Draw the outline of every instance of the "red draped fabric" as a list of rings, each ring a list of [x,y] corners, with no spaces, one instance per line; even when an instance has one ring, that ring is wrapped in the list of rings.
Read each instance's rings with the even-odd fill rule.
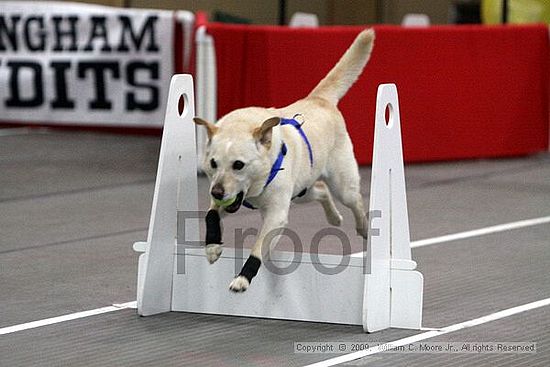
[[[405,28],[394,26],[375,26],[377,36],[372,57],[362,76],[340,103],[359,163],[368,164],[371,159],[375,102],[377,86],[382,83],[396,83],[399,94],[405,159],[410,162],[524,155],[547,150],[549,137],[549,42],[547,26],[440,26],[425,28]],[[240,107],[250,106],[281,107],[305,96],[332,67],[350,44],[362,27],[324,27],[316,29],[294,29],[283,27],[208,24],[208,31],[215,39],[218,80],[218,116]]]

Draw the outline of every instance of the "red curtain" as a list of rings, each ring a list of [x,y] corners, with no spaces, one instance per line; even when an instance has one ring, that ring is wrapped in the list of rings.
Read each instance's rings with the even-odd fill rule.
[[[423,28],[405,28],[393,26],[375,26],[377,36],[372,57],[362,76],[340,103],[359,163],[365,164],[371,161],[376,87],[382,83],[396,83],[399,94],[405,159],[410,162],[523,155],[548,150],[549,118],[549,43],[547,26],[536,26],[446,26]],[[218,76],[218,116],[240,107],[250,106],[281,107],[305,96],[333,66],[363,27],[323,27],[316,29],[295,29],[281,27],[208,24],[208,31],[215,39]]]

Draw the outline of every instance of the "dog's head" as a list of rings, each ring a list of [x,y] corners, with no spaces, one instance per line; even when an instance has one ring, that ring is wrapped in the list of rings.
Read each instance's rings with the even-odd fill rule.
[[[271,150],[273,143],[273,127],[279,124],[280,120],[277,116],[253,122],[249,117],[245,120],[226,120],[217,124],[211,123],[199,118],[194,119],[195,123],[204,127],[207,131],[208,141],[202,164],[202,168],[210,179],[210,193],[215,202],[224,207],[226,212],[232,213],[237,211],[246,197],[254,197],[261,194],[272,165]]]

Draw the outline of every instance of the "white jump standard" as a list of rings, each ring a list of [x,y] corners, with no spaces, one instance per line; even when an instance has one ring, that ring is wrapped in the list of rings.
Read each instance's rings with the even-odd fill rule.
[[[416,329],[421,329],[423,294],[423,275],[415,270],[417,264],[411,258],[410,238],[404,169],[399,108],[397,89],[394,84],[384,84],[379,86],[377,94],[369,212],[374,213],[379,211],[382,217],[371,226],[380,229],[376,235],[369,229],[367,255],[370,265],[370,271],[365,277],[363,308],[363,326],[365,331],[372,332],[392,327]],[[388,112],[388,119],[386,122],[386,108]]]
[[[321,254],[314,260],[305,255],[294,271],[279,276],[264,268],[254,280],[254,285],[245,292],[236,294],[227,290],[227,281],[235,276],[235,262],[242,264],[249,254],[248,250],[240,251],[227,247],[214,265],[209,264],[203,246],[199,246],[199,219],[178,223],[178,213],[198,212],[195,138],[193,81],[189,75],[175,75],[172,80],[169,94],[150,224],[147,242],[136,242],[133,249],[142,253],[139,260],[137,305],[139,314],[144,316],[171,311],[179,311],[361,325],[368,332],[394,327],[417,329],[421,328],[423,282],[421,273],[414,271],[416,263],[411,260],[397,93],[394,85],[381,85],[378,90],[370,206],[370,212],[379,211],[381,217],[371,220],[372,228],[369,232],[367,258]],[[273,252],[269,258],[280,268],[291,266],[295,254],[288,252]],[[324,274],[318,271],[319,266],[332,267],[342,263],[349,264],[336,274]],[[186,102],[183,114],[178,113],[178,103],[182,95]],[[386,125],[384,114],[387,105],[391,105],[390,122]],[[365,272],[364,259],[370,266],[370,272]],[[185,229],[185,240],[181,236],[183,225]]]

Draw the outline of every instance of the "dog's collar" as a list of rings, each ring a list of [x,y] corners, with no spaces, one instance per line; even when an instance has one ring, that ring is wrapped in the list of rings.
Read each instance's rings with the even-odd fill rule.
[[[313,165],[313,153],[311,145],[309,141],[302,128],[302,124],[297,121],[296,118],[301,115],[295,115],[292,119],[287,119],[281,118],[280,124],[281,126],[288,125],[295,127],[304,141],[308,149],[309,158],[310,162],[310,167],[314,166]],[[268,177],[264,186],[264,189],[274,180],[277,175],[279,171],[283,170],[282,166],[284,158],[287,153],[287,149],[286,144],[282,142],[280,151],[276,159],[271,168],[270,173]],[[243,203],[244,206],[251,209],[256,209],[248,201],[244,200]],[[306,190],[305,188],[298,196],[303,196]]]

